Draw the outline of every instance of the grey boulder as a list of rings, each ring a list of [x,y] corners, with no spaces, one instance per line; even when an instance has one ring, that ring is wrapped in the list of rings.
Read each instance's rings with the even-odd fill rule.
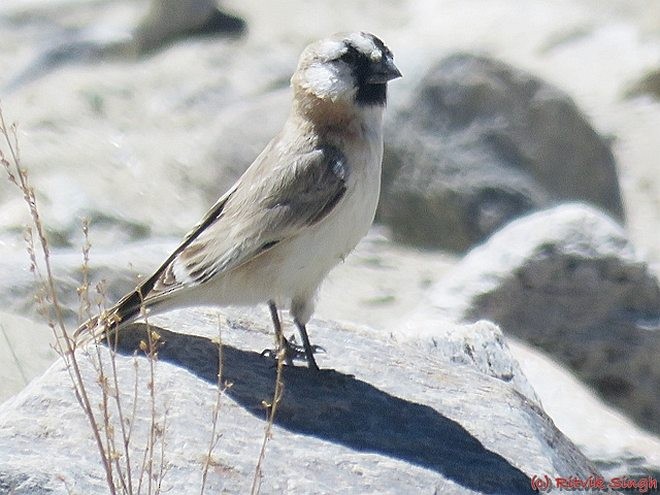
[[[624,216],[614,159],[607,141],[600,137],[567,94],[534,76],[495,59],[467,54],[456,54],[443,60],[430,70],[402,108],[389,122],[386,143],[384,185],[379,218],[391,227],[397,239],[409,243],[461,251],[482,240],[509,221],[532,210],[565,200],[581,200],[601,207],[620,220]]]
[[[501,326],[504,332],[522,339],[540,348],[571,368],[604,398],[626,412],[641,425],[656,432],[660,431],[660,362],[657,358],[660,348],[660,291],[657,279],[635,253],[622,228],[604,213],[584,204],[568,204],[536,213],[513,222],[467,254],[464,259],[430,290],[428,298],[408,319],[412,327],[431,318],[446,318],[460,322],[489,319]]]

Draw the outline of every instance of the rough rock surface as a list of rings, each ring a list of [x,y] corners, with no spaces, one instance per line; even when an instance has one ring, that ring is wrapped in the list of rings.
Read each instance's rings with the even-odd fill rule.
[[[309,326],[313,341],[328,351],[318,359],[324,370],[316,375],[301,367],[284,369],[284,391],[262,467],[261,493],[347,493],[351,492],[464,494],[471,493],[530,493],[530,478],[536,475],[587,476],[598,472],[558,430],[540,408],[515,390],[509,383],[412,346],[383,341],[366,328],[346,330],[318,320]],[[46,374],[0,408],[0,484],[17,494],[67,493],[67,488],[86,494],[105,493],[103,474],[94,453],[94,443],[72,393],[62,362],[57,362]],[[211,436],[211,415],[217,392],[217,346],[208,338],[218,335],[218,314],[184,311],[154,320],[154,324],[204,336],[185,335],[161,330],[160,360],[155,367],[156,421],[164,426],[166,472],[161,489],[184,494],[201,484],[201,469]],[[222,325],[222,379],[232,383],[221,399],[218,427],[220,437],[207,483],[207,493],[244,493],[249,489],[263,438],[266,413],[262,401],[271,402],[275,376],[272,362],[257,352],[273,343],[267,314],[232,312]],[[117,357],[121,398],[127,411],[131,408],[137,363],[138,407],[132,427],[136,455],[143,447],[151,415],[148,397],[148,360],[129,356],[144,334],[138,329],[126,332],[122,345],[130,354]],[[83,356],[81,360],[94,404],[100,400],[91,363]]]
[[[600,206],[618,218],[624,216],[614,159],[607,142],[597,134],[568,95],[538,78],[495,59],[467,54],[457,54],[443,60],[429,71],[412,95],[408,104],[391,121],[385,164],[385,187],[380,209],[381,219],[391,226],[399,241],[462,250],[483,239],[509,221],[533,209],[563,200],[581,200]]]
[[[660,479],[660,437],[637,425],[625,414],[596,395],[592,388],[587,386],[574,375],[571,370],[547,356],[544,352],[509,336],[506,343],[526,377],[536,390],[544,409],[556,425],[596,466],[606,478],[625,476],[635,477],[652,476]]]
[[[660,347],[660,293],[657,280],[634,252],[622,228],[604,214],[586,205],[568,204],[530,215],[512,223],[497,233],[483,245],[474,249],[430,291],[429,301],[423,303],[418,311],[408,319],[412,328],[431,317],[452,318],[455,322],[486,318],[495,322],[505,331],[541,348],[573,369],[605,398],[627,412],[640,424],[656,432],[660,430],[660,362],[657,358]]]
[[[513,358],[500,329],[494,324],[488,321],[480,321],[473,324],[456,324],[446,320],[429,320],[413,329],[409,327],[396,331],[394,335],[397,341],[411,343],[420,347],[448,362],[471,366],[483,373],[511,383],[514,388],[530,400],[540,404],[538,397],[522,372],[517,361]]]

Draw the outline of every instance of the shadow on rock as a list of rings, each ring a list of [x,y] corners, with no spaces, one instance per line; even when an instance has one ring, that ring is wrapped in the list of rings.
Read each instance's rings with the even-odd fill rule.
[[[439,473],[463,487],[484,493],[530,493],[530,481],[526,475],[497,453],[488,450],[462,426],[428,406],[398,398],[352,376],[326,369],[315,374],[305,367],[286,367],[283,372],[284,396],[275,419],[276,424],[292,432],[312,436],[340,444],[357,451],[371,452],[396,458]],[[265,418],[262,401],[272,401],[276,370],[273,361],[257,353],[223,345],[223,379],[233,384],[225,393],[252,414]],[[163,342],[158,351],[159,359],[179,366],[210,382],[217,382],[218,347],[209,338],[176,333],[157,328]],[[122,332],[118,347],[119,352],[133,353],[141,341],[146,339],[145,324],[137,324]]]

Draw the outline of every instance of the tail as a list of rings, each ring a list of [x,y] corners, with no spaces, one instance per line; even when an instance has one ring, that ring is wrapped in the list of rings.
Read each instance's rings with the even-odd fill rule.
[[[140,317],[145,306],[140,287],[124,296],[118,303],[111,308],[88,320],[77,328],[73,335],[73,337],[76,347],[81,347],[93,342],[101,342],[125,325],[134,321]]]

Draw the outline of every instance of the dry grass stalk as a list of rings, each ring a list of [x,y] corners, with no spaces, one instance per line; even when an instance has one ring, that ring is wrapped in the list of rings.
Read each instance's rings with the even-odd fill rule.
[[[9,181],[18,187],[22,194],[28,208],[32,224],[26,237],[32,270],[39,284],[38,301],[41,307],[55,338],[55,348],[64,361],[72,383],[76,399],[83,410],[90,425],[104,469],[109,492],[113,495],[117,493],[113,475],[112,460],[104,446],[99,425],[95,416],[75,351],[75,345],[66,328],[62,309],[57,295],[51,263],[49,244],[39,212],[35,192],[30,183],[27,171],[21,165],[20,152],[16,125],[7,126],[1,107],[0,109],[0,132],[8,153],[0,151],[0,161],[7,172]],[[35,249],[40,249],[40,257],[45,268],[45,274],[40,272]],[[33,241],[35,231],[37,242]]]
[[[148,384],[149,396],[150,418],[148,438],[144,450],[137,490],[137,494],[141,493],[145,476],[146,478],[147,493],[156,495],[160,493],[163,478],[168,469],[165,460],[165,442],[164,435],[166,427],[167,411],[163,414],[162,425],[157,421],[156,388],[155,380],[156,376],[155,367],[158,356],[158,349],[162,343],[160,334],[151,328],[148,317],[148,313],[142,304],[141,309],[141,316],[144,320],[146,325],[147,340],[142,340],[139,345],[140,349],[147,355],[149,366],[149,380]],[[157,472],[155,470],[154,462],[155,458],[155,448],[158,441],[161,441],[160,456]]]
[[[230,388],[232,384],[228,382],[223,383],[223,377],[222,373],[224,360],[222,341],[222,328],[220,315],[218,315],[218,335],[215,341],[218,347],[218,363],[217,386],[216,398],[212,414],[212,430],[208,450],[204,460],[202,471],[202,482],[200,491],[200,495],[203,495],[205,491],[209,467],[214,464],[213,457],[213,452],[217,446],[222,435],[218,431],[218,424],[221,401],[221,399],[226,389]]]
[[[263,406],[269,410],[268,419],[264,432],[264,436],[260,450],[250,491],[251,495],[257,495],[260,491],[262,475],[262,466],[265,456],[266,447],[268,442],[272,436],[272,430],[276,413],[284,392],[284,386],[282,376],[285,359],[285,349],[283,339],[283,334],[280,334],[278,345],[277,365],[274,393],[272,403],[263,402]]]
[[[135,492],[134,481],[136,477],[131,460],[130,449],[132,430],[137,412],[138,392],[138,363],[135,359],[135,380],[133,390],[133,405],[130,415],[126,416],[120,395],[116,357],[117,333],[105,337],[109,354],[109,369],[104,365],[103,348],[98,341],[82,354],[76,353],[76,344],[66,326],[61,305],[57,295],[49,245],[43,222],[40,215],[35,192],[30,183],[28,173],[21,165],[17,128],[13,125],[7,125],[0,107],[0,144],[4,144],[7,151],[0,147],[0,162],[5,170],[9,181],[19,189],[27,205],[32,224],[25,230],[24,238],[32,272],[37,283],[36,300],[38,311],[46,320],[53,333],[55,350],[62,358],[73,387],[74,394],[89,423],[105,474],[108,490],[111,495],[119,493],[131,495],[140,493],[141,485]],[[161,425],[157,422],[154,362],[157,358],[158,338],[157,332],[149,331],[147,350],[150,366],[150,397],[151,419],[148,444],[139,474],[140,484],[146,474],[148,494],[153,495],[160,493],[163,478],[166,472],[164,435],[166,415]],[[90,293],[89,266],[91,245],[89,238],[89,222],[83,219],[82,230],[84,235],[82,273],[82,282],[78,289],[80,320],[87,320],[93,315]],[[92,404],[79,359],[81,355],[86,355],[95,371],[97,384],[101,393],[100,404]],[[98,314],[105,315],[105,303],[107,299],[104,285],[99,283],[96,287],[96,307]],[[154,471],[155,448],[157,439],[161,439],[160,459],[158,472]],[[119,432],[121,445],[116,442]],[[116,421],[113,416],[114,411],[118,417]],[[96,414],[97,407],[100,415]]]

